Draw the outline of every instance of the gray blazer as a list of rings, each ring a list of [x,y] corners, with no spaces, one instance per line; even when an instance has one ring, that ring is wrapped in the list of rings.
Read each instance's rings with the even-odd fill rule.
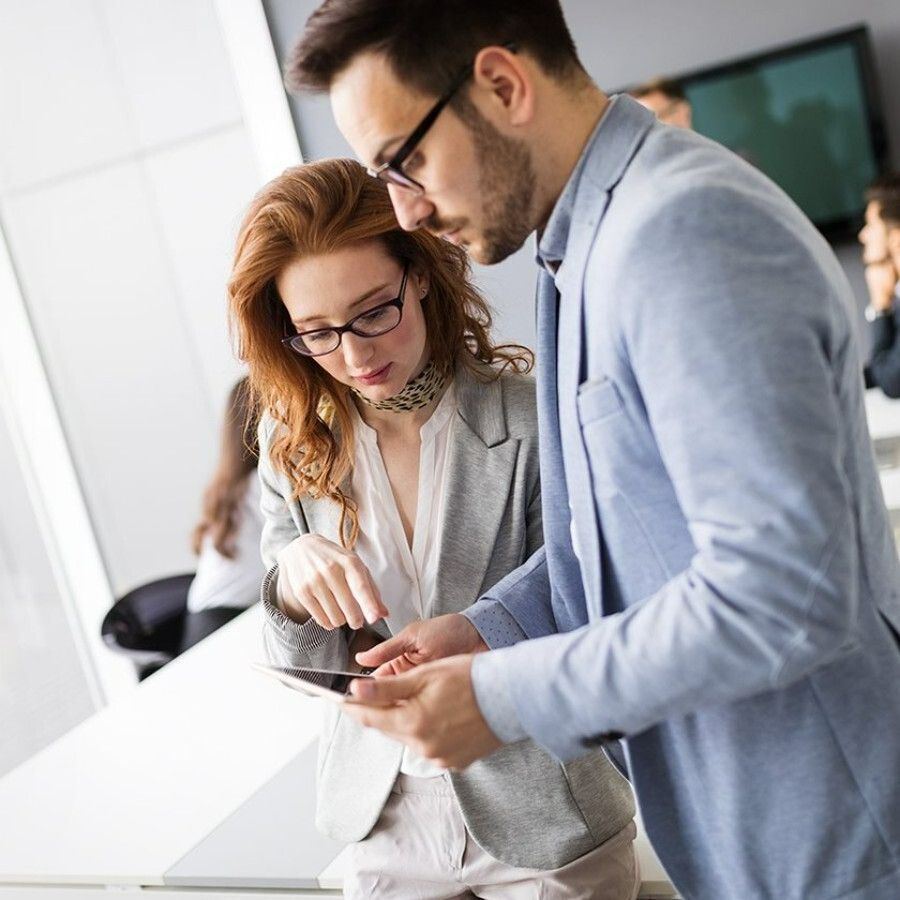
[[[542,541],[534,382],[527,377],[508,375],[487,384],[460,370],[456,382],[458,412],[450,442],[447,477],[447,524],[443,533],[432,616],[462,611],[485,590],[526,560]],[[450,778],[465,821],[475,841],[494,857],[513,866],[550,869],[562,866],[607,840],[633,818],[635,809],[630,787],[602,753],[595,751],[563,766],[529,740],[510,745]],[[264,560],[271,568],[264,585],[265,624],[263,641],[273,664],[345,668],[348,664],[348,628],[327,632],[312,621],[300,626],[284,617],[269,601],[276,575],[275,555],[298,535],[312,531],[337,541],[337,508],[330,500],[292,500],[287,478],[274,471],[267,455],[276,423],[264,419],[260,427],[260,474],[265,522],[261,546]],[[398,773],[403,746],[341,714],[338,705],[327,704],[319,754],[317,827],[328,836],[347,842],[362,840],[376,823]]]

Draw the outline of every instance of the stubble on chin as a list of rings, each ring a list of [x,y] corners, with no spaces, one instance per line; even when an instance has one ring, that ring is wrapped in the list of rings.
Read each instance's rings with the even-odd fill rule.
[[[478,183],[482,201],[481,215],[484,226],[478,246],[471,248],[470,253],[477,262],[487,265],[501,262],[520,248],[533,230],[533,207],[536,184],[536,176],[529,149],[525,143],[503,135],[473,107],[462,114],[473,135],[476,161],[479,169]]]

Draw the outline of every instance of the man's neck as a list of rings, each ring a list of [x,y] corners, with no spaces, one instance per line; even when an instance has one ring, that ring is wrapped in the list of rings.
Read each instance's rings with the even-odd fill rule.
[[[548,113],[533,154],[538,170],[540,205],[536,227],[538,231],[543,229],[579,160],[589,139],[609,106],[610,100],[595,84],[589,82],[577,91],[555,84],[548,90],[546,101]]]

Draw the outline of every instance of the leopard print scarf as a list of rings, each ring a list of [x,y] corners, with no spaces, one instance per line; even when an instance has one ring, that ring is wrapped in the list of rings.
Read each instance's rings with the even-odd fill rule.
[[[424,407],[431,403],[447,382],[446,374],[435,366],[430,360],[420,374],[408,383],[398,394],[384,400],[374,401],[367,398],[355,388],[351,388],[354,394],[371,407],[380,410],[403,411],[410,411]]]

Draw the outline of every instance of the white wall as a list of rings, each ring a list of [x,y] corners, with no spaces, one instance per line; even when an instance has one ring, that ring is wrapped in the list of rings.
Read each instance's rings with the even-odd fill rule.
[[[600,86],[611,90],[659,75],[685,71],[862,22],[870,24],[896,169],[900,167],[900,4],[895,0],[801,0],[789,4],[779,0],[758,0],[752,3],[716,0],[643,0],[637,3],[616,3],[594,0],[561,0],[583,63]],[[534,277],[533,251],[530,244],[502,264],[489,270],[479,269],[478,279],[498,309],[498,332],[503,337],[531,343],[534,335],[532,302]],[[292,102],[305,157],[309,159],[332,155],[353,155],[332,122],[326,99],[305,97]],[[282,59],[318,0],[264,0],[277,48]],[[865,302],[865,289],[856,245],[836,248],[862,306]]]
[[[46,0],[42,3],[0,2],[0,216],[115,594],[146,580],[194,567],[187,543],[204,484],[214,463],[221,411],[227,391],[240,372],[227,340],[224,291],[237,222],[259,181],[212,0]]]
[[[95,711],[91,688],[70,619],[27,487],[27,479],[20,466],[9,427],[6,394],[0,374],[0,482],[3,491],[0,506],[0,723],[0,776]]]

